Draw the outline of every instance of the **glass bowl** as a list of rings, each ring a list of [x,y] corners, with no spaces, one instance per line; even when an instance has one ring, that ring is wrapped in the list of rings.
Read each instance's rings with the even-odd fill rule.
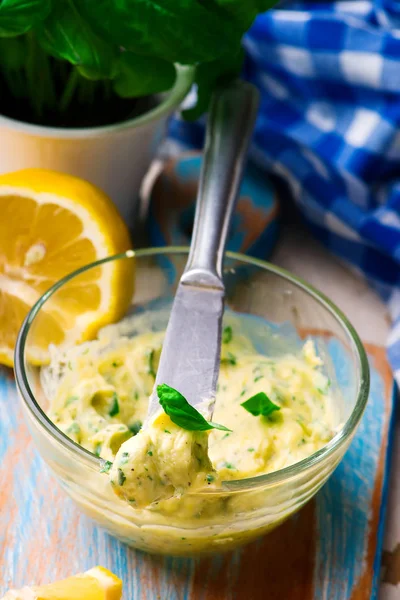
[[[342,313],[323,295],[290,273],[265,262],[237,254],[227,253],[224,270],[227,310],[255,317],[258,346],[267,340],[266,350],[277,354],[298,348],[306,336],[313,338],[318,353],[324,360],[324,368],[331,381],[343,424],[333,439],[321,449],[302,461],[270,474],[225,483],[221,490],[200,492],[215,495],[215,501],[222,501],[223,511],[198,515],[198,519],[187,521],[179,511],[167,514],[133,508],[113,494],[107,474],[101,472],[102,460],[73,442],[52,423],[46,415],[48,402],[40,385],[39,368],[30,362],[30,348],[37,345],[48,319],[59,303],[74,297],[75,290],[84,288],[89,295],[91,286],[87,283],[101,277],[111,277],[110,268],[116,260],[135,282],[127,281],[127,295],[135,286],[129,310],[133,314],[153,309],[160,304],[170,306],[177,284],[186,262],[188,250],[183,247],[130,251],[87,266],[58,282],[37,302],[27,317],[20,332],[15,353],[16,380],[28,424],[38,450],[65,490],[82,510],[112,534],[133,547],[149,552],[182,555],[221,551],[236,547],[269,531],[302,507],[321,487],[341,460],[354,435],[366,405],[369,389],[369,369],[365,352],[358,335]],[[158,320],[154,329],[165,328],[168,310],[164,321]]]

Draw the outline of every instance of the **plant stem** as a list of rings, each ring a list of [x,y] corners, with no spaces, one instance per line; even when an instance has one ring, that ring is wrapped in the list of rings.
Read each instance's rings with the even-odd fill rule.
[[[61,113],[65,113],[70,105],[73,96],[75,92],[80,79],[80,75],[76,68],[72,67],[71,71],[62,94],[59,103],[59,109]]]
[[[53,109],[55,105],[55,91],[52,72],[50,64],[50,58],[37,42],[32,32],[27,33],[28,48],[25,71],[26,71],[27,89],[28,98],[30,102],[36,118],[42,118],[46,109]]]

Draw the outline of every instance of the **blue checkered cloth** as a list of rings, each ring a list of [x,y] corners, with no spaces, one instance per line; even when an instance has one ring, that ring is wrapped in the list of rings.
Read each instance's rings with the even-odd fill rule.
[[[282,178],[287,183],[296,202],[313,233],[333,252],[366,277],[388,304],[394,323],[388,343],[388,354],[396,379],[400,384],[400,0],[343,0],[338,2],[287,2],[259,17],[245,38],[246,58],[245,77],[257,84],[262,93],[261,107],[251,151],[253,159],[269,173]],[[204,123],[186,124],[176,118],[171,125],[171,135],[181,145],[202,147]]]

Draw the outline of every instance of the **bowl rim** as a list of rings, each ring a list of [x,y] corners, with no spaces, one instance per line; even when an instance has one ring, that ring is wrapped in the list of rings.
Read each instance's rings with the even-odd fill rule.
[[[370,377],[369,364],[365,349],[356,331],[342,311],[326,296],[304,280],[283,269],[263,260],[232,252],[226,252],[227,257],[248,265],[255,266],[286,279],[307,293],[323,306],[340,324],[348,336],[354,353],[358,361],[360,377],[355,406],[343,426],[329,442],[320,449],[304,459],[277,471],[244,479],[223,482],[223,489],[236,492],[274,485],[301,475],[331,456],[353,436],[364,412],[369,397]],[[25,368],[24,360],[25,346],[30,327],[41,308],[54,293],[70,280],[88,270],[116,260],[148,257],[172,254],[188,254],[190,248],[182,246],[167,246],[160,248],[147,248],[136,250],[131,250],[92,262],[72,272],[57,282],[42,295],[26,316],[19,332],[14,353],[14,369],[16,382],[21,398],[33,417],[50,436],[82,461],[99,471],[105,463],[104,459],[96,456],[72,440],[55,426],[37,402],[29,383]],[[220,493],[220,490],[206,490],[207,494]]]

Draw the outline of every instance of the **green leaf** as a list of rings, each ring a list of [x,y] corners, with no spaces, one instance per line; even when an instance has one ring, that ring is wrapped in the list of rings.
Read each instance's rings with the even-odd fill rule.
[[[259,13],[264,12],[273,7],[279,0],[215,0],[217,4],[233,17],[239,22],[243,29],[245,31],[251,27],[253,21]]]
[[[246,410],[250,413],[255,416],[268,416],[275,411],[280,410],[280,407],[272,402],[264,392],[260,392],[247,400],[240,405]]]
[[[179,392],[166,384],[157,385],[157,392],[160,403],[164,411],[176,425],[186,430],[193,431],[204,431],[212,429],[217,429],[227,431],[232,431],[224,426],[212,422],[208,422],[195,408],[191,406],[183,395]]]
[[[13,37],[25,33],[46,17],[50,12],[52,4],[51,0],[0,0],[0,37]],[[57,2],[60,0],[54,0]]]
[[[139,54],[158,57],[171,62],[179,62],[183,64],[193,64],[204,61],[210,61],[237,51],[242,36],[245,30],[231,11],[226,11],[213,1],[175,0],[114,0],[80,0],[80,6],[93,27],[100,35],[112,43]]]
[[[223,85],[228,83],[236,78],[240,75],[244,57],[243,49],[239,45],[232,54],[219,59],[197,65],[195,76],[195,82],[197,86],[197,101],[194,107],[184,110],[182,114],[185,120],[192,121],[197,119],[208,109],[212,94],[218,85]]]
[[[229,344],[232,339],[232,327],[228,326],[227,326],[223,329],[222,336],[222,343],[225,344]]]
[[[38,24],[35,30],[39,43],[48,53],[56,58],[66,60],[78,67],[81,74],[89,79],[95,79],[112,78],[116,73],[116,64],[120,52],[117,46],[104,40],[94,32],[91,26],[82,13],[80,1],[76,0],[55,0],[54,7],[51,13],[42,23]]]
[[[172,63],[159,58],[143,56],[129,52],[122,52],[119,58],[117,68],[117,74],[113,81],[113,87],[115,92],[123,98],[136,97],[162,92],[171,88],[174,82],[176,74],[175,69]]]

